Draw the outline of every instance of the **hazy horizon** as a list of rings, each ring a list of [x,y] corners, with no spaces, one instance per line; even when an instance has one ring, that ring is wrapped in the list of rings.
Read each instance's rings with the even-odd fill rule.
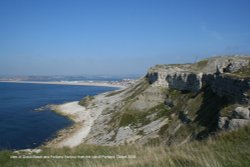
[[[57,75],[59,74],[42,75],[21,75],[5,74],[1,74],[0,77],[78,77],[95,78],[107,78],[116,77],[120,77],[124,79],[126,79],[123,77],[139,77],[147,74],[146,73],[146,72],[142,74],[75,74],[69,75],[71,74],[67,75],[61,74]]]
[[[128,0],[120,1],[112,0],[74,1],[58,0],[48,1],[50,0],[37,1],[1,0],[0,5],[0,75],[24,76],[33,75],[43,76],[66,75],[110,75],[145,74],[148,68],[157,64],[191,63],[201,59],[217,55],[250,54],[250,24],[249,20],[250,14],[250,0],[214,0],[206,1],[192,0],[188,1],[174,0]]]

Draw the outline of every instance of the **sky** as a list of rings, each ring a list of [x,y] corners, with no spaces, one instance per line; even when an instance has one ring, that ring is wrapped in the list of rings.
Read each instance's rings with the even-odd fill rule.
[[[157,64],[184,63],[191,63],[206,57],[231,54],[250,54],[250,0],[244,0],[0,0],[0,75],[82,75],[87,74],[91,75],[102,74],[114,75],[127,74],[145,74],[148,68]]]

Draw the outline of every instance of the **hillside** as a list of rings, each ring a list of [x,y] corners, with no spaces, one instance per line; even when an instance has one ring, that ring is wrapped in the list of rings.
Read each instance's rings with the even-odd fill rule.
[[[223,130],[231,130],[236,129],[249,123],[249,106],[250,102],[249,93],[250,88],[249,69],[249,57],[229,56],[231,57],[217,57],[204,60],[194,64],[172,65],[158,65],[149,69],[146,76],[142,78],[135,84],[127,89],[114,92],[107,94],[103,100],[108,106],[97,118],[88,136],[83,143],[101,145],[118,145],[128,143],[137,143],[142,144],[159,143],[168,145],[175,144],[182,144],[194,140],[206,138],[211,134],[217,133]],[[93,108],[92,104],[99,104],[93,98],[91,102],[86,107]]]
[[[15,166],[24,167],[30,166],[32,167],[39,166],[43,167],[52,166],[76,166],[99,167],[115,167],[119,166],[124,167],[136,167],[147,166],[164,167],[168,166],[177,167],[235,167],[250,166],[250,150],[248,149],[250,144],[250,127],[247,126],[238,130],[227,133],[223,133],[215,137],[208,140],[175,146],[166,147],[163,145],[153,145],[147,146],[133,145],[111,146],[99,146],[82,144],[74,148],[57,148],[59,149],[44,148],[42,152],[35,154],[36,153],[31,154],[26,152],[16,154],[9,151],[4,151],[0,152],[0,164],[4,167],[11,167]],[[37,158],[29,159],[31,158],[10,159],[10,156],[31,156],[31,155],[39,157],[48,157],[46,158]],[[109,156],[109,158],[70,158],[70,156],[74,157],[81,156]],[[51,156],[67,156],[68,158],[61,159],[59,158],[47,158]],[[117,157],[122,156],[130,156],[133,158],[123,159]]]
[[[117,158],[84,159],[70,158],[61,160],[55,159],[10,159],[9,155],[21,155],[8,151],[0,153],[1,164],[8,166],[15,166],[18,162],[18,166],[66,166],[77,166],[81,165],[92,166],[193,166],[250,166],[250,153],[248,148],[250,145],[250,124],[249,112],[250,106],[250,57],[246,56],[225,56],[223,57],[214,57],[192,64],[158,65],[149,69],[146,75],[127,88],[102,94],[92,97],[88,96],[79,102],[89,114],[90,122],[82,120],[76,123],[74,127],[61,133],[57,138],[49,143],[45,146],[41,146],[42,152],[35,154],[36,155],[98,156],[99,155],[113,156],[122,155],[135,155],[136,158],[125,159]],[[83,139],[81,144],[72,148],[62,147],[64,142],[77,134],[80,126],[86,125],[88,122],[89,131]],[[31,152],[25,152],[22,154],[27,154]]]

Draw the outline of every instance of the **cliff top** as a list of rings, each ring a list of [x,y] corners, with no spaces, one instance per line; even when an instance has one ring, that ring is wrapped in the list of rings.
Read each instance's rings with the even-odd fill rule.
[[[248,72],[250,68],[247,68],[249,65],[250,59],[250,55],[242,56],[244,55],[234,55],[232,56],[219,56],[208,58],[192,64],[169,64],[157,65],[153,67],[150,68],[148,72],[150,73],[158,71],[162,71],[163,72],[165,71],[169,73],[174,72],[181,72],[198,73],[211,74],[219,72],[220,73],[233,73],[236,75],[245,76],[249,76]],[[240,69],[242,73],[237,73]],[[243,66],[247,69],[242,70]]]

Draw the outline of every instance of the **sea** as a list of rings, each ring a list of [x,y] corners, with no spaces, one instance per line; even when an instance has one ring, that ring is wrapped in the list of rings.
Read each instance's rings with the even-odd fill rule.
[[[109,91],[119,89],[112,87],[86,86],[66,85],[38,84],[16,83],[0,83],[0,150],[17,150],[21,149],[34,148],[41,145],[56,136],[57,131],[70,126],[74,123],[66,117],[57,114],[49,109],[46,105],[57,104],[61,104],[73,101],[78,101],[84,97],[89,95],[90,96]]]

